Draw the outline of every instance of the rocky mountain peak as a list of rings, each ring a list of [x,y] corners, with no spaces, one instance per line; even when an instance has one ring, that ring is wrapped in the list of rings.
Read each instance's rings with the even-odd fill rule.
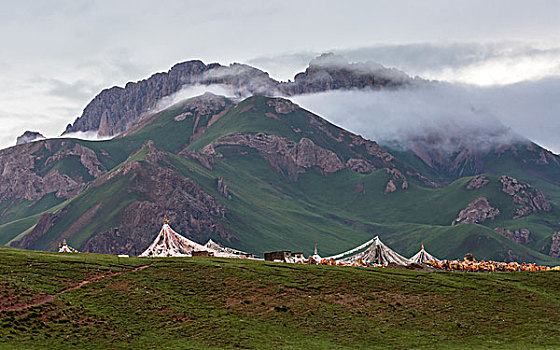
[[[45,138],[41,133],[33,131],[25,131],[23,134],[18,137],[17,138],[16,145],[19,145],[29,143],[35,141],[39,139],[43,139]]]
[[[364,88],[393,88],[409,83],[411,80],[406,74],[371,63],[348,63],[344,58],[331,54],[324,54],[312,61],[306,71],[296,75],[293,82],[282,82],[272,79],[267,72],[245,64],[236,63],[226,66],[217,63],[205,64],[197,59],[176,64],[169,71],[154,74],[145,80],[127,83],[124,88],[118,86],[103,90],[87,105],[82,114],[74,123],[67,126],[64,134],[80,131],[98,131],[98,136],[112,136],[120,134],[130,129],[147,113],[154,110],[159,100],[175,93],[188,86],[218,84],[228,86],[237,96],[264,95],[281,95],[288,96],[339,89]]]

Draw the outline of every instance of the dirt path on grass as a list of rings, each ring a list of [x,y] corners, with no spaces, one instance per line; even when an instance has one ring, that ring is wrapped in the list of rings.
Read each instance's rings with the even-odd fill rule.
[[[106,278],[115,277],[124,273],[129,273],[137,271],[142,270],[149,267],[151,265],[143,265],[130,270],[122,271],[111,273],[104,274],[92,277],[81,282],[74,286],[65,289],[53,295],[47,295],[43,296],[37,300],[30,303],[22,304],[6,307],[0,307],[0,312],[9,311],[19,311],[27,309],[33,307],[42,305],[54,301],[55,297],[70,291],[78,289],[88,284],[93,282],[97,282]]]

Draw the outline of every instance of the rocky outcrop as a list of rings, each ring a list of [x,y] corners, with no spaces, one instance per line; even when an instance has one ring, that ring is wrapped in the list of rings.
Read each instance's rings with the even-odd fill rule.
[[[199,84],[207,85],[214,84],[223,84],[231,86],[240,96],[248,94],[271,94],[277,84],[268,74],[250,66],[234,64],[227,67],[216,64],[207,65],[200,61],[196,60],[176,64],[168,72],[155,74],[149,78],[135,83],[127,83],[125,88],[115,87],[104,90],[87,105],[82,115],[71,125],[67,126],[65,133],[80,131],[98,130],[98,136],[112,136],[122,133],[138,122],[141,116],[149,112],[155,108],[159,100],[176,92],[184,87]]]
[[[552,235],[552,239],[550,249],[548,255],[555,257],[560,257],[560,232],[557,232]]]
[[[16,145],[19,145],[29,143],[35,141],[39,139],[43,139],[45,138],[41,133],[37,132],[29,131],[25,131],[23,134],[18,137],[17,136]]]
[[[69,156],[76,156],[80,157],[80,161],[82,165],[86,168],[91,176],[95,178],[101,175],[107,171],[107,170],[98,159],[94,151],[88,148],[82,146],[76,143],[72,148],[67,148],[62,150],[58,152],[52,156],[46,159],[44,166],[48,166],[51,164],[68,157]]]
[[[467,207],[459,212],[458,217],[450,224],[453,226],[461,224],[474,223],[481,223],[489,219],[493,219],[500,214],[500,210],[491,206],[486,197],[481,197],[468,204]]]
[[[483,175],[477,175],[479,176],[475,176],[472,180],[470,180],[466,187],[468,190],[479,189],[483,187],[489,183],[490,181],[488,178]]]
[[[296,75],[293,82],[279,82],[269,77],[268,73],[246,65],[236,63],[229,66],[223,66],[216,63],[207,65],[197,60],[176,64],[167,72],[154,74],[150,78],[134,83],[127,83],[124,88],[116,87],[104,90],[87,105],[82,114],[73,124],[69,124],[64,133],[98,130],[98,136],[113,136],[124,132],[135,125],[141,117],[155,108],[159,100],[177,92],[185,86],[218,84],[227,85],[239,96],[256,95],[293,95],[338,89],[369,88],[379,89],[396,87],[408,84],[412,81],[406,74],[371,63],[351,64],[344,60],[332,55],[323,55],[312,61],[306,71]],[[290,113],[291,107],[283,101],[278,101],[277,112],[281,114]]]
[[[404,73],[395,69],[388,69],[378,64],[372,62],[358,63],[350,64],[347,60],[340,56],[328,53],[321,55],[310,62],[309,66],[304,72],[297,74],[294,78],[294,83],[283,84],[283,90],[291,95],[298,94],[319,92],[338,89],[365,88],[379,89],[397,87],[411,83],[412,79]]]
[[[259,133],[257,134],[238,134],[222,137],[202,148],[201,153],[208,156],[221,156],[217,149],[221,147],[236,146],[248,147],[257,150],[260,156],[267,160],[270,165],[279,172],[285,174],[291,181],[297,181],[298,174],[305,173],[308,169],[315,168],[324,174],[335,172],[347,168],[360,173],[370,173],[378,169],[371,161],[361,158],[351,158],[344,162],[332,151],[318,146],[310,139],[303,137],[297,142],[291,141],[283,137]],[[390,166],[384,167],[389,177],[384,193],[393,192],[399,189],[408,189],[408,182],[405,176],[396,168],[392,164],[393,157],[374,142],[364,140],[354,135],[355,145],[363,147],[368,155],[372,155],[381,166]]]
[[[525,244],[530,242],[532,241],[531,232],[527,229],[518,229],[514,231],[509,230],[509,229],[500,228],[496,228],[493,230],[499,233],[505,237],[511,240],[521,244]]]
[[[350,158],[346,163],[346,167],[356,172],[364,174],[366,173],[370,173],[376,170],[377,170],[374,165],[367,161],[363,159]]]
[[[222,137],[202,149],[202,153],[209,155],[218,155],[216,148],[227,146],[240,146],[252,148],[258,151],[261,156],[273,167],[278,171],[286,174],[290,180],[296,181],[299,173],[304,173],[306,169],[317,168],[323,173],[335,172],[346,167],[334,152],[320,147],[316,145],[308,138],[301,138],[298,143],[276,135],[259,134],[239,134]]]
[[[85,168],[93,178],[102,175],[106,170],[92,150],[68,140],[48,140],[36,143],[17,146],[0,151],[0,201],[11,198],[20,198],[32,201],[39,199],[49,193],[53,193],[60,198],[69,198],[81,192],[86,186],[86,181],[79,174],[62,174],[56,169],[45,171],[58,162],[68,157],[75,156],[79,157],[81,165]]]
[[[228,192],[228,187],[225,183],[222,177],[218,177],[217,182],[217,189],[220,194],[225,198],[229,200],[233,199],[232,198],[230,194]]]
[[[153,158],[144,163],[130,162],[117,170],[117,176],[131,175],[134,180],[130,190],[145,200],[130,203],[120,214],[121,219],[119,226],[94,236],[88,240],[84,248],[86,252],[109,253],[121,253],[137,255],[143,251],[152,241],[161,227],[162,214],[166,215],[174,224],[174,228],[184,235],[199,242],[204,242],[213,234],[220,236],[225,240],[234,240],[235,236],[226,230],[221,222],[225,219],[226,209],[216,199],[204,192],[196,182],[180,175],[168,168],[152,163]]]
[[[281,114],[288,114],[294,112],[297,106],[295,104],[288,100],[280,98],[272,98],[274,99],[270,99],[267,103],[268,106],[274,107],[276,113]]]
[[[416,178],[423,183],[433,188],[439,188],[441,187],[439,184],[416,171],[413,171],[407,170],[406,173],[408,175]]]
[[[213,162],[213,158],[210,156],[194,151],[193,151],[186,148],[184,149],[178,153],[178,155],[187,159],[190,159],[198,161],[201,165],[208,169],[212,169]]]
[[[351,147],[355,149],[364,148],[367,154],[377,158],[385,164],[384,168],[385,167],[390,167],[393,165],[394,157],[392,154],[387,151],[376,142],[375,141],[367,140],[360,136],[350,133],[346,131],[345,134],[351,138]]]
[[[532,153],[533,157],[524,159],[524,163],[533,163],[539,165],[550,165],[548,164],[560,165],[560,161],[558,156],[547,150],[535,144],[530,144],[525,147],[528,151]]]
[[[34,243],[38,240],[44,235],[53,227],[60,217],[62,217],[67,211],[63,209],[55,214],[49,213],[43,214],[33,229],[20,240],[12,242],[10,246],[24,249],[28,249],[32,247]]]
[[[395,169],[385,169],[390,178],[386,185],[384,192],[384,194],[395,192],[398,188],[397,186],[404,190],[408,188],[408,182],[405,177],[398,169],[394,168]]]
[[[541,191],[527,184],[522,183],[513,177],[503,176],[499,179],[502,184],[502,191],[506,193],[512,197],[514,203],[519,207],[515,209],[515,214],[514,218],[517,218],[529,215],[533,213],[542,212],[547,212],[551,210],[551,204],[546,199]]]

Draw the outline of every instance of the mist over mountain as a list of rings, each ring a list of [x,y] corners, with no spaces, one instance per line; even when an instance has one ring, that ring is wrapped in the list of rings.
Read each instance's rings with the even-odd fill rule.
[[[427,146],[439,148],[450,152],[454,152],[464,147],[483,151],[492,147],[524,140],[539,140],[542,145],[557,153],[560,151],[560,144],[554,133],[560,126],[560,121],[557,117],[560,109],[560,101],[552,96],[560,89],[560,79],[547,79],[537,82],[517,84],[506,87],[477,87],[445,83],[418,84],[390,91],[335,91],[297,96],[291,98],[297,103],[325,117],[333,123],[385,144],[391,144],[399,148],[411,149],[424,139],[428,141]]]
[[[73,124],[69,124],[64,133],[96,130],[101,137],[118,135],[132,126],[145,114],[153,113],[160,101],[186,88],[207,85],[225,85],[238,97],[257,95],[273,96],[278,95],[288,96],[332,90],[357,88],[390,89],[412,83],[412,79],[402,72],[371,63],[351,64],[342,58],[331,54],[324,54],[311,61],[308,68],[294,77],[294,81],[283,82],[274,80],[265,72],[250,66],[236,63],[226,66],[215,63],[207,65],[198,60],[185,62],[174,65],[168,72],[154,74],[149,78],[135,83],[129,82],[124,88],[114,87],[104,90],[87,105],[82,115]]]

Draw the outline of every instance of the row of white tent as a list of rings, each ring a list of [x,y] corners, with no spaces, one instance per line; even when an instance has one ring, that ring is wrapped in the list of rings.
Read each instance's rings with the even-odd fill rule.
[[[412,263],[419,264],[429,261],[440,261],[425,250],[423,244],[421,249],[419,252],[409,259],[402,256],[387,246],[380,240],[378,236],[375,237],[361,245],[350,250],[336,255],[325,258],[325,259],[348,264],[355,264],[359,262],[370,265],[381,265],[386,266],[389,264],[394,264],[406,266]]]
[[[245,258],[252,255],[232,248],[225,247],[211,240],[204,245],[194,242],[174,231],[169,225],[166,220],[161,230],[153,242],[139,257],[179,257],[192,256],[193,252],[204,251],[211,253],[217,257],[230,257]],[[325,258],[321,258],[317,253],[316,247],[312,258],[319,263],[323,259],[332,260],[347,264],[354,264],[359,262],[370,265],[381,265],[385,266],[392,263],[399,265],[409,265],[413,263],[419,264],[428,261],[440,261],[425,251],[423,244],[420,251],[410,259],[404,257],[397,253],[387,246],[377,236],[372,239],[357,247],[343,253]]]

